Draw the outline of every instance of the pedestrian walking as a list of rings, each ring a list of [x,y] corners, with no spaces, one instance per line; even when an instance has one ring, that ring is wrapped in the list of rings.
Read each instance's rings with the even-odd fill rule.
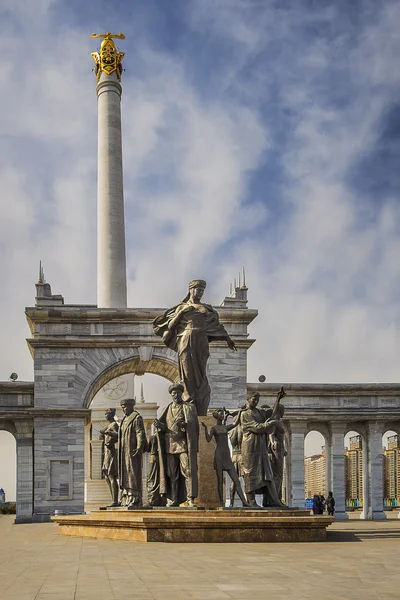
[[[333,516],[334,516],[335,508],[335,500],[333,496],[333,492],[331,491],[329,491],[327,501],[326,499],[326,503],[328,515]]]

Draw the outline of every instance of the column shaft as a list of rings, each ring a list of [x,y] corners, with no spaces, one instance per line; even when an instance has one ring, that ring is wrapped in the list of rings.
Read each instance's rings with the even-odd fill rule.
[[[344,438],[346,425],[343,423],[331,423],[331,443],[330,447],[331,475],[331,480],[330,487],[335,499],[335,517],[339,520],[345,520],[349,518],[345,510],[346,506],[345,499],[345,466],[344,443]]]
[[[383,510],[383,463],[382,440],[382,433],[383,429],[381,423],[377,422],[368,422],[368,449],[367,458],[368,490],[368,504],[367,519],[381,520],[386,519],[386,515]]]
[[[98,104],[98,306],[102,308],[127,308],[125,231],[123,185],[122,156],[121,113],[120,104],[122,88],[115,74],[108,76],[103,73],[97,86]]]
[[[14,423],[16,427],[17,473],[16,500],[16,516],[15,523],[23,523],[32,522],[33,506],[33,423],[29,421],[18,421]]]
[[[300,423],[292,422],[290,424],[290,480],[291,484],[290,499],[291,506],[295,507],[304,508],[305,495],[304,484],[304,444],[306,424],[301,422]]]

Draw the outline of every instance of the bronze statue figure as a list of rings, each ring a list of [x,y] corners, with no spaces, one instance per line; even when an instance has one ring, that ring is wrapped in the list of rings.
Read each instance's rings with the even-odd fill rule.
[[[229,437],[232,448],[232,462],[238,477],[243,476],[242,458],[242,454],[241,447],[243,435],[243,431],[241,427],[240,422],[238,422],[237,426],[229,432]],[[230,507],[234,507],[234,500],[236,492],[236,486],[235,482],[233,478],[231,478],[230,491]]]
[[[205,435],[208,442],[214,437],[216,444],[216,448],[214,458],[214,467],[217,477],[219,498],[222,506],[224,506],[223,487],[223,472],[227,471],[235,485],[235,488],[242,502],[243,506],[249,506],[243,493],[237,473],[231,458],[228,441],[228,433],[238,425],[240,418],[240,414],[236,416],[234,421],[231,425],[226,425],[226,420],[230,413],[223,408],[219,408],[213,411],[213,416],[217,423],[208,431],[207,425],[203,422],[202,424],[205,429]]]
[[[188,506],[194,507],[194,500],[198,494],[198,474],[197,461],[199,426],[195,405],[182,401],[183,388],[182,384],[172,384],[168,390],[173,400],[163,411],[159,419],[155,419],[154,424],[157,431],[160,460],[159,464],[160,472],[160,493],[169,499],[167,506],[175,507],[186,501]]]
[[[198,416],[205,416],[210,402],[210,388],[206,374],[206,368],[209,355],[209,343],[213,341],[222,340],[226,341],[230,349],[236,350],[236,346],[219,320],[218,312],[212,306],[201,302],[207,283],[203,280],[194,280],[189,283],[189,291],[186,297],[179,303],[154,320],[153,327],[155,333],[162,338],[165,345],[178,353],[179,369],[181,381],[184,386],[185,400],[195,404]]]
[[[119,505],[118,473],[118,464],[116,447],[115,446],[118,440],[118,425],[115,420],[116,408],[108,408],[105,412],[105,417],[109,424],[108,426],[100,430],[100,439],[103,440],[104,454],[102,469],[103,473],[109,488],[112,500],[110,507],[115,507]]]
[[[147,451],[150,455],[148,467],[147,482],[147,490],[148,506],[165,506],[167,502],[166,498],[160,494],[160,468],[159,445],[159,438],[156,434],[149,437]]]
[[[286,396],[286,392],[282,386],[278,393],[273,409],[268,406],[262,406],[266,420],[272,419],[276,421],[276,423],[273,429],[269,434],[267,439],[268,451],[272,469],[276,489],[279,499],[282,499],[283,474],[284,464],[284,458],[287,454],[285,446],[285,429],[281,420],[283,417],[285,410],[284,406],[280,402],[282,398]]]
[[[120,424],[118,435],[118,464],[119,484],[122,491],[123,503],[127,508],[142,505],[142,457],[147,445],[146,435],[142,417],[134,408],[135,404],[135,399],[124,399],[120,401],[122,409],[125,415]]]
[[[284,458],[287,454],[285,446],[285,428],[282,422],[283,415],[285,410],[284,406],[280,404],[276,416],[276,424],[273,431],[269,435],[269,455],[271,459],[271,464],[277,493],[279,498],[282,499],[283,472],[284,468]]]
[[[245,410],[240,412],[240,423],[243,429],[242,452],[242,461],[246,495],[250,506],[258,507],[255,497],[256,493],[263,494],[263,507],[273,507],[286,508],[279,498],[276,489],[271,465],[268,453],[267,440],[266,434],[273,432],[277,420],[271,419],[266,420],[264,411],[257,408],[260,395],[257,391],[248,399]]]

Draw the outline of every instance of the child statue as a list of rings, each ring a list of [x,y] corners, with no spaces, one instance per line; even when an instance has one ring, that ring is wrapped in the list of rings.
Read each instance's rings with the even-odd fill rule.
[[[216,448],[214,458],[214,467],[217,476],[218,490],[219,498],[222,506],[224,505],[223,490],[223,472],[227,471],[235,485],[235,488],[241,500],[244,507],[250,506],[247,502],[240,483],[239,478],[231,457],[228,441],[228,433],[239,424],[240,417],[239,413],[232,424],[226,426],[226,421],[230,413],[224,408],[219,408],[214,410],[212,414],[217,423],[208,431],[207,425],[203,422],[202,424],[205,429],[206,442],[210,442],[214,436],[216,443]]]
[[[108,408],[105,412],[105,417],[108,423],[107,427],[100,430],[100,439],[103,440],[104,446],[104,456],[102,468],[102,471],[107,482],[110,492],[112,500],[110,507],[115,507],[119,506],[118,492],[119,494],[117,475],[118,477],[118,468],[117,451],[115,447],[118,440],[118,434],[119,426],[115,420],[116,410],[115,408]]]

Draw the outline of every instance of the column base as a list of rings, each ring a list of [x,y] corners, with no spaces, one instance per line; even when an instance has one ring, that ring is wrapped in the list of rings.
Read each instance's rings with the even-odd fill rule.
[[[369,511],[368,514],[368,519],[371,520],[386,520],[387,518],[387,516],[385,512],[383,511]]]
[[[340,521],[348,520],[349,518],[349,516],[347,512],[345,511],[335,511],[334,515],[335,519],[335,520]]]
[[[16,516],[15,521],[14,519],[14,524],[23,524],[32,523],[32,515],[30,516]]]

